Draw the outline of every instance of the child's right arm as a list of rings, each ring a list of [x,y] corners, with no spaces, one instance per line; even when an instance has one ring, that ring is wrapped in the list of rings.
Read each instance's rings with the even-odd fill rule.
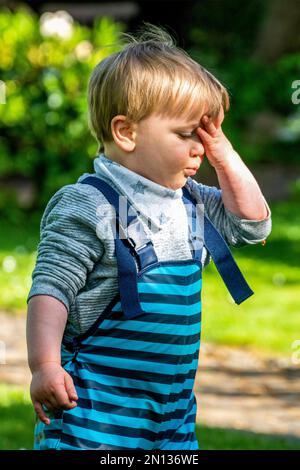
[[[49,411],[62,408],[67,409],[74,408],[78,399],[72,378],[61,366],[61,358],[60,351],[63,334],[65,327],[68,313],[64,304],[52,296],[44,295],[36,295],[31,298],[28,303],[27,328],[27,337],[28,359],[29,366],[32,373],[32,380],[30,390],[32,402],[35,410],[40,420],[46,424],[51,423],[41,405],[46,405]]]
[[[61,366],[60,348],[71,305],[74,305],[77,294],[85,286],[88,276],[102,257],[104,252],[104,246],[98,235],[98,226],[103,227],[103,235],[105,239],[107,224],[103,223],[103,208],[106,215],[107,202],[97,189],[85,184],[77,183],[63,187],[53,195],[46,207],[41,222],[41,230],[36,263],[32,276],[32,285],[27,299],[28,305],[27,336],[29,366],[32,372],[31,395],[34,408],[38,416],[47,425],[49,421],[41,405],[45,405],[50,411],[60,408],[68,409],[76,407],[77,397],[72,378]]]

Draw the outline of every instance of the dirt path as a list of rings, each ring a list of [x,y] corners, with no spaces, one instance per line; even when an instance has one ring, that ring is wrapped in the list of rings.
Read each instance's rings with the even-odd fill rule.
[[[292,435],[300,438],[300,365],[295,365],[288,359],[280,359],[262,356],[244,349],[221,346],[206,343],[201,345],[199,367],[196,378],[195,389],[198,406],[198,422],[217,427],[232,428],[270,434]],[[25,317],[13,317],[0,311],[0,323],[1,327],[0,340],[0,382],[20,385],[29,387],[30,381],[30,372],[27,366],[27,354],[25,334]]]
[[[300,365],[293,365],[289,359],[283,360],[258,355],[244,349],[204,344],[200,353],[200,366],[198,370],[195,388],[198,405],[198,421],[213,426],[239,429],[268,434],[282,434],[300,437]]]

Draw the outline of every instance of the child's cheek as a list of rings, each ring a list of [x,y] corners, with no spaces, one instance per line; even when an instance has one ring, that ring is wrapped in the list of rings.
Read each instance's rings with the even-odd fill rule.
[[[190,149],[187,141],[181,139],[177,137],[173,140],[172,145],[170,148],[169,156],[171,157],[171,161],[173,165],[180,169],[185,166],[188,159],[189,159]]]

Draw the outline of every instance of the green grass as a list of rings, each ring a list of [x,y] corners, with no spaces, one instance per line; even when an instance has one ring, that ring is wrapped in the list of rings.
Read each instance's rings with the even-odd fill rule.
[[[5,310],[11,313],[24,313],[26,310],[26,300],[31,284],[31,275],[36,259],[36,250],[39,239],[39,220],[35,217],[28,221],[28,225],[22,227],[5,224],[0,231],[0,309]]]
[[[24,391],[22,388],[8,385],[0,384],[0,420],[1,424],[0,429],[0,450],[17,450],[23,448],[28,449],[32,449],[33,443],[34,413],[30,398],[28,391]]]
[[[28,391],[25,391],[19,387],[0,384],[0,450],[13,450],[26,449],[31,450],[33,445],[34,414]],[[289,450],[300,449],[300,439],[295,439],[284,437],[278,437],[228,429],[223,429],[197,426],[197,437],[199,441],[200,448],[204,450]]]
[[[273,225],[273,231],[267,242],[266,246],[256,245],[233,250],[236,259],[245,277],[256,294],[237,307],[232,300],[213,264],[207,267],[204,272],[202,340],[207,341],[238,346],[246,346],[267,353],[290,356],[293,352],[292,345],[294,341],[299,339],[300,323],[298,312],[300,308],[299,292],[300,288],[300,213],[297,201],[271,205]],[[26,299],[31,283],[31,274],[34,266],[39,233],[39,218],[28,222],[27,227],[17,228],[5,225],[0,233],[0,309],[12,312],[26,312]]]
[[[196,432],[200,448],[203,450],[300,450],[300,439],[296,439],[292,437],[274,436],[245,431],[198,426]]]
[[[300,282],[300,215],[297,204],[292,202],[275,205],[272,209],[273,230],[265,246],[259,245],[254,245],[232,250],[234,255],[244,275],[255,294],[239,306],[234,303],[212,263],[204,272],[202,340],[239,346],[248,346],[267,353],[282,355],[291,355],[293,351],[291,344],[299,338],[300,324],[299,316],[300,302],[299,298]]]

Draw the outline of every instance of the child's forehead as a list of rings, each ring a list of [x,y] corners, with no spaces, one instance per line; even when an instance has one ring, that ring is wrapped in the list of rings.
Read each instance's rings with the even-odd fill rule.
[[[204,109],[199,109],[199,111],[195,113],[191,114],[183,113],[179,116],[175,116],[171,114],[164,115],[154,114],[153,118],[162,123],[166,125],[175,126],[179,126],[190,127],[194,128],[201,125],[201,121],[203,116],[208,112]]]

